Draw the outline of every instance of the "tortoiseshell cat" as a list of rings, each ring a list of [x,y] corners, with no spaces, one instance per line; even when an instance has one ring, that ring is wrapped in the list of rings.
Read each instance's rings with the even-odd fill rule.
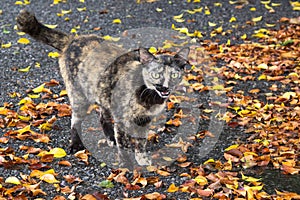
[[[136,162],[141,165],[148,165],[152,163],[147,157],[145,146],[146,148],[148,126],[153,118],[161,112],[165,107],[165,102],[172,91],[178,85],[181,80],[183,69],[187,63],[187,59],[189,52],[189,48],[184,48],[178,52],[175,56],[167,55],[159,55],[155,56],[143,48],[141,48],[128,52],[123,52],[120,47],[111,43],[103,42],[103,38],[93,35],[72,36],[59,31],[48,28],[38,21],[33,14],[23,9],[17,18],[18,29],[28,34],[35,39],[53,47],[60,51],[61,55],[59,59],[59,67],[66,86],[72,109],[71,130],[71,149],[76,150],[82,149],[83,145],[80,138],[81,134],[81,123],[86,115],[90,105],[96,103],[101,109],[100,121],[104,133],[109,140],[114,142],[118,148],[119,158],[121,163],[127,161],[126,154],[128,148],[134,149]]]

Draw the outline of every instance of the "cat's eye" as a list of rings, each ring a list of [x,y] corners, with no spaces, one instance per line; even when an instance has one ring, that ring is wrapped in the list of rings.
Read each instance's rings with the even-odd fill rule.
[[[151,74],[152,78],[156,79],[160,78],[160,74],[158,73],[152,72]]]
[[[172,73],[171,76],[171,78],[175,78],[174,79],[179,77],[179,73]]]

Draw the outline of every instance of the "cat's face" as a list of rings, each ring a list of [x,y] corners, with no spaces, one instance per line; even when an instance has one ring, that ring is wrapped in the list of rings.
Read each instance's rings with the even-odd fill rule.
[[[187,63],[187,57],[189,52],[188,48],[183,49],[174,56],[166,55],[162,55],[154,56],[147,51],[140,50],[141,61],[143,64],[143,73],[142,71],[144,81],[147,88],[151,89],[156,91],[161,98],[167,98],[170,94],[181,81],[182,79],[183,68]]]

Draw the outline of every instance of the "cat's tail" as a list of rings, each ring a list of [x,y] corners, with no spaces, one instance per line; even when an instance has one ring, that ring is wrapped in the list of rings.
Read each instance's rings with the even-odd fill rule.
[[[73,36],[67,34],[59,31],[48,28],[37,20],[34,14],[26,10],[22,10],[19,14],[17,18],[17,22],[18,28],[19,30],[28,34],[35,39],[53,47],[61,51],[66,47]]]

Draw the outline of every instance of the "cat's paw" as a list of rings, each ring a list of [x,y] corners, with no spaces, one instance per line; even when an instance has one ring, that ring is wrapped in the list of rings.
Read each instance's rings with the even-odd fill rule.
[[[70,153],[74,153],[80,150],[86,149],[85,148],[75,128],[72,128],[71,131],[71,142],[69,148]]]
[[[148,155],[146,154],[148,153],[143,152],[145,153],[136,152],[135,154],[135,158],[137,162],[140,166],[148,166],[152,164],[152,162]]]
[[[101,147],[107,146],[112,147],[115,145],[114,142],[109,139],[100,139],[98,142],[98,146]]]

